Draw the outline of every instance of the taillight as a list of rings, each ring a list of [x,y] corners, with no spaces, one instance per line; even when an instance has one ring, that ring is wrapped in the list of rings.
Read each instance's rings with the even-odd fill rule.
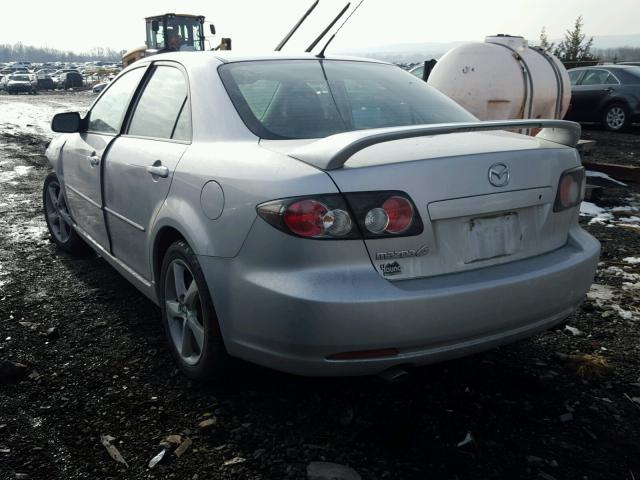
[[[316,237],[322,235],[325,231],[323,218],[329,212],[328,207],[322,203],[311,199],[307,199],[293,203],[284,210],[283,217],[284,222],[289,229],[295,234],[306,237]]]
[[[380,192],[363,192],[345,193],[346,198],[365,238],[378,238],[419,235],[423,230],[423,223],[412,201],[406,193],[398,191],[384,191]]]
[[[585,171],[583,167],[576,167],[562,173],[559,183],[553,211],[558,212],[574,207],[580,204],[583,200],[586,186],[586,182]]]
[[[360,234],[354,226],[353,221],[343,197],[339,194],[322,195],[306,198],[293,198],[278,200],[259,205],[257,209],[259,215],[269,223],[282,231],[306,238],[326,239],[337,238],[343,239],[354,238],[360,238]]]
[[[422,232],[423,224],[412,202],[404,192],[384,191],[382,192],[363,192],[319,195],[276,200],[259,205],[257,209],[259,215],[273,226],[285,232],[306,238],[323,239],[382,238],[387,237],[416,235]]]
[[[409,228],[413,220],[413,208],[410,202],[405,198],[398,196],[392,196],[383,203],[382,208],[386,213],[389,219],[386,231],[393,234],[403,233],[408,228]]]

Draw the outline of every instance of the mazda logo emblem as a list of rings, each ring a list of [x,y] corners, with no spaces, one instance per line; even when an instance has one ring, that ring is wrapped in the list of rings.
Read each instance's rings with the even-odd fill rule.
[[[488,175],[489,182],[496,187],[502,187],[506,186],[509,182],[510,178],[510,170],[508,166],[503,163],[496,163],[489,168]]]

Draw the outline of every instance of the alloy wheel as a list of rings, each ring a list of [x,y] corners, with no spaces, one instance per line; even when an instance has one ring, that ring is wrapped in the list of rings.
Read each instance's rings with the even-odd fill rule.
[[[168,266],[164,284],[165,302],[165,307],[170,336],[177,353],[187,365],[196,365],[202,356],[204,349],[205,334],[203,317],[202,304],[195,279],[189,267],[183,260],[175,259]]]
[[[617,130],[621,129],[624,125],[626,120],[626,114],[623,108],[618,106],[614,106],[607,111],[606,118],[606,122],[608,127],[613,130]]]
[[[51,181],[48,186],[45,198],[46,217],[51,231],[57,241],[64,244],[69,240],[72,232],[72,222],[60,184],[56,181]]]

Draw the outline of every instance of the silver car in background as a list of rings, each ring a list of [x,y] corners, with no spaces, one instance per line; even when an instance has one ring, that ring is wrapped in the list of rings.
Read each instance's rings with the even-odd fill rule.
[[[77,113],[57,114],[51,128],[60,133],[46,151],[53,171],[45,181],[43,195],[47,223],[55,243],[69,252],[87,243],[161,308],[170,348],[180,368],[192,378],[209,378],[223,371],[229,355],[301,375],[372,375],[392,368],[420,365],[473,353],[535,334],[562,321],[579,305],[593,280],[600,244],[578,226],[578,215],[586,178],[575,146],[581,130],[575,123],[549,120],[498,122],[480,122],[451,100],[394,65],[365,60],[283,55],[244,57],[218,52],[164,54],[146,58],[127,68],[103,91],[84,118]],[[535,137],[513,132],[522,129],[541,129]]]

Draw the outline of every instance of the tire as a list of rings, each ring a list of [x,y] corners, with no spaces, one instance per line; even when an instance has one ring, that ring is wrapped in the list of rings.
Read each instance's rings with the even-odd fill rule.
[[[72,224],[72,220],[67,207],[66,200],[57,176],[54,172],[50,172],[45,179],[43,187],[43,203],[45,219],[52,241],[61,249],[67,252],[72,253],[82,251],[86,245],[76,232]]]
[[[221,377],[228,368],[230,360],[226,352],[217,317],[203,273],[196,256],[185,241],[177,241],[168,248],[162,262],[159,291],[162,319],[171,352],[179,368],[187,377],[200,381],[212,380]]]
[[[605,129],[609,131],[623,131],[629,128],[630,122],[630,118],[629,109],[623,103],[614,103],[604,108],[602,119],[602,123]]]

